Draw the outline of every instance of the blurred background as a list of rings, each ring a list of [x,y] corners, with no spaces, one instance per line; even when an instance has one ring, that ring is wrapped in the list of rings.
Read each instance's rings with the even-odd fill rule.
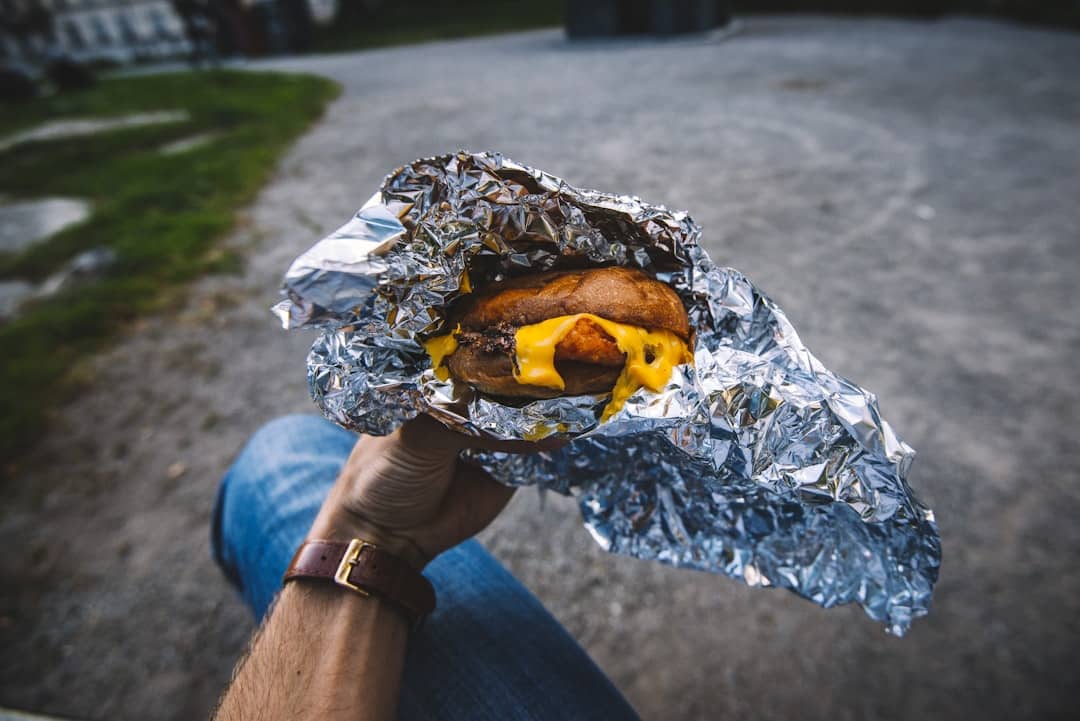
[[[60,58],[101,67],[132,63],[155,63],[168,58],[215,59],[348,50],[562,25],[571,37],[653,33],[658,35],[699,32],[726,25],[739,13],[826,13],[842,15],[886,15],[931,19],[957,13],[1076,28],[1080,26],[1080,3],[1072,0],[597,0],[543,3],[529,0],[404,0],[398,3],[387,0],[0,0],[0,50],[8,65],[37,66]]]
[[[631,194],[692,213],[713,259],[743,271],[784,308],[807,344],[829,368],[877,393],[885,417],[919,453],[908,481],[937,514],[945,554],[933,610],[902,639],[891,638],[856,608],[822,609],[790,594],[602,553],[582,527],[573,499],[522,491],[482,540],[568,627],[646,719],[1049,719],[1072,717],[1075,654],[1080,640],[1080,461],[1075,360],[1080,350],[1080,38],[1077,0],[810,0],[529,2],[525,0],[0,0],[0,540],[0,719],[22,718],[3,708],[75,720],[206,718],[254,627],[251,617],[209,559],[208,524],[218,480],[248,435],[283,413],[315,411],[307,395],[304,360],[312,336],[281,331],[268,311],[290,260],[351,216],[395,166],[460,148],[494,150],[584,187]]]

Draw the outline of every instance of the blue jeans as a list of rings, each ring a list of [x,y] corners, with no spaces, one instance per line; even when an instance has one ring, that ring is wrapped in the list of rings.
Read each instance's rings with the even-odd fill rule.
[[[438,556],[425,571],[438,593],[438,608],[411,637],[405,663],[398,718],[410,721],[422,719],[459,720],[592,719],[614,721],[639,718],[618,691],[540,602],[475,541],[470,540]],[[264,426],[252,437],[222,481],[213,519],[212,541],[215,559],[259,619],[267,613],[294,550],[304,539],[328,491],[356,441],[356,436],[319,417],[294,415],[278,419]]]

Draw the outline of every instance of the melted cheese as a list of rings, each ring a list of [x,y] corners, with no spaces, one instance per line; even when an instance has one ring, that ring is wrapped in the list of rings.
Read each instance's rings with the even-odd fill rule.
[[[432,367],[437,378],[442,381],[449,380],[449,371],[443,364],[446,357],[455,352],[458,346],[455,334],[460,331],[460,324],[451,333],[433,337],[423,342],[424,347],[431,359]]]
[[[553,425],[540,422],[530,429],[528,429],[523,433],[524,440],[535,442],[546,438],[556,433],[564,434],[568,431],[569,427],[566,423],[560,422]]]
[[[588,319],[603,329],[626,355],[625,365],[612,391],[612,397],[601,417],[601,422],[605,422],[622,408],[628,398],[642,386],[658,392],[666,385],[675,366],[692,362],[692,356],[686,345],[677,335],[665,330],[650,331],[636,326],[618,323],[590,314],[578,314],[562,316],[519,328],[515,334],[516,350],[514,377],[519,383],[561,390],[565,390],[565,382],[556,369],[554,359],[556,347],[581,319]]]

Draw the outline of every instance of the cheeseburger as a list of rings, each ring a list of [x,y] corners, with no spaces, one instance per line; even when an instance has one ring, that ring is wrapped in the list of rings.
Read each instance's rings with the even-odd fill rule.
[[[688,316],[678,296],[670,287],[633,268],[612,267],[553,271],[497,282],[459,300],[450,310],[448,326],[454,331],[425,341],[437,377],[468,383],[482,393],[502,399],[530,400],[569,395],[612,393],[612,397],[601,418],[605,420],[618,411],[630,395],[643,386],[657,392],[663,388],[676,365],[692,362]]]

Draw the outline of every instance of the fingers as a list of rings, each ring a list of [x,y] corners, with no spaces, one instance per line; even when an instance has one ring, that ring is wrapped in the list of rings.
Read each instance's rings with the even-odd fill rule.
[[[420,415],[404,424],[397,432],[398,439],[404,448],[409,452],[421,457],[443,457],[454,458],[464,446],[462,439],[466,437],[449,429],[440,422],[427,415]]]
[[[555,450],[569,444],[569,439],[555,436],[538,441],[498,440],[474,436],[450,429],[441,422],[427,415],[421,415],[403,425],[400,434],[401,441],[413,452],[425,454],[454,454],[468,448],[523,454]]]
[[[521,441],[497,440],[471,437],[466,447],[517,454],[525,454],[556,450],[566,445],[570,442],[567,438],[552,437],[536,441]]]
[[[499,511],[509,497],[501,485],[494,484],[496,490],[489,494],[473,491],[472,477],[483,472],[458,462],[460,450],[474,445],[475,439],[451,430],[429,416],[420,416],[408,422],[388,437],[361,437],[350,459],[342,494],[345,503],[356,512],[378,518],[381,523],[393,527],[415,527],[437,516],[442,506],[461,493],[474,494],[481,502],[477,509],[485,517],[481,529]],[[536,451],[533,443],[497,444],[487,443],[486,448],[523,452]],[[502,500],[487,514],[484,503],[491,499]],[[464,500],[472,504],[473,494]]]
[[[489,525],[510,500],[516,489],[497,482],[481,468],[462,462],[458,465],[438,515],[416,539],[421,548],[437,553],[454,546],[478,533]]]
[[[485,528],[507,504],[515,490],[497,482],[482,469],[459,459],[461,449],[472,448],[520,453],[551,449],[563,445],[566,441],[549,439],[544,443],[502,442],[477,439],[451,430],[431,417],[421,416],[410,421],[388,437],[361,437],[338,484],[328,503],[335,503],[346,511],[413,543],[429,558],[464,541]]]

